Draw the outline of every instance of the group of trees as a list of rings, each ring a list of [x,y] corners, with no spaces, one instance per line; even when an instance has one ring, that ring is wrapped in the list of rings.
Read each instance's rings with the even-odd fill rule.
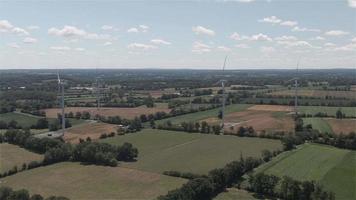
[[[181,131],[193,133],[216,134],[220,134],[221,128],[221,126],[217,124],[211,125],[209,125],[206,121],[198,122],[182,122],[178,125],[172,124],[173,123],[169,120],[165,121],[167,122],[158,125],[157,128],[159,129],[172,130],[177,131]]]
[[[218,194],[223,191],[227,188],[240,181],[240,179],[245,173],[250,171],[262,163],[261,159],[257,159],[250,157],[245,159],[241,157],[239,161],[235,161],[228,163],[225,167],[217,169],[211,170],[208,175],[191,179],[185,184],[181,188],[170,191],[165,195],[158,198],[160,200],[207,200],[211,199]]]
[[[61,196],[51,196],[47,198],[45,198],[42,196],[38,194],[36,194],[30,195],[28,191],[29,190],[23,189],[17,190],[13,190],[12,188],[4,186],[1,186],[0,189],[0,200],[69,200],[68,198]]]
[[[264,174],[262,172],[257,174],[253,174],[249,176],[249,185],[248,189],[260,195],[276,198],[280,198],[286,200],[334,200],[335,198],[334,193],[324,190],[322,186],[318,184],[313,181],[298,181],[286,176],[281,179],[277,176]]]

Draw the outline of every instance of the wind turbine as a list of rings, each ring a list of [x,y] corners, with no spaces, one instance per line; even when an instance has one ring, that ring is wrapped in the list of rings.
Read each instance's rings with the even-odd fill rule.
[[[64,84],[61,80],[59,74],[59,72],[57,72],[58,86],[58,92],[61,93],[61,99],[60,104],[61,108],[62,126],[62,135],[64,135],[65,131],[65,120],[64,103]]]
[[[299,67],[300,59],[298,59],[296,70],[296,73],[295,78],[292,79],[287,82],[295,81],[294,82],[294,109],[295,117],[297,117],[298,113],[298,89],[299,83],[298,85],[299,76],[298,78],[299,71]]]
[[[224,134],[224,121],[225,113],[224,115],[225,109],[225,86],[226,80],[222,79],[219,81],[221,82],[222,92],[222,102],[221,119],[221,133]],[[225,56],[224,62],[222,70],[223,73],[225,70],[226,63],[227,57],[227,56]]]

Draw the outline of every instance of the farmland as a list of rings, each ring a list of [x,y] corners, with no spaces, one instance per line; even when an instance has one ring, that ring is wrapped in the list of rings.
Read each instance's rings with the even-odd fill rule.
[[[234,136],[222,136],[207,134],[189,134],[189,133],[149,129],[145,129],[137,133],[105,139],[100,141],[115,144],[121,144],[125,142],[131,143],[139,149],[138,161],[130,163],[123,163],[122,166],[132,168],[153,172],[157,172],[161,173],[165,171],[172,170],[202,174],[206,173],[210,170],[215,168],[222,167],[227,163],[231,161],[240,159],[240,155],[259,157],[263,149],[276,150],[282,148],[280,141],[274,140],[255,138],[242,138]]]
[[[133,119],[133,118],[141,115],[142,114],[153,114],[157,112],[167,112],[167,113],[171,110],[167,108],[158,108],[160,107],[154,108],[139,107],[131,108],[106,108],[106,107],[98,109],[94,107],[66,107],[65,109],[65,113],[73,112],[74,114],[77,112],[84,112],[84,111],[88,112],[92,115],[90,116],[94,116],[97,114],[104,116],[119,116],[123,118],[129,119]],[[61,113],[60,109],[54,108],[50,109],[45,109],[44,111],[46,112],[46,116],[50,118],[54,118],[57,117],[57,113]]]
[[[240,190],[235,188],[230,188],[226,191],[221,193],[213,200],[235,200],[239,199],[244,200],[252,200],[257,199],[259,198],[255,198],[252,193],[250,193],[244,190]]]
[[[199,121],[204,119],[212,117],[216,117],[221,109],[222,108],[217,108],[209,110],[199,112],[182,115],[166,119],[160,120],[157,121],[157,124],[166,122],[168,120],[174,123],[178,124],[182,122],[189,122],[187,121],[194,122]],[[242,104],[233,104],[235,105],[230,105],[226,106],[226,114],[234,112],[242,111],[246,109],[252,105]]]
[[[306,125],[311,124],[313,128],[314,129],[318,130],[322,133],[333,133],[333,131],[327,120],[326,120],[322,118],[312,117],[314,118],[303,118],[303,123]]]
[[[34,169],[1,179],[0,186],[6,185],[18,189],[26,188],[32,193],[39,193],[47,197],[51,195],[56,195],[65,196],[72,199],[153,199],[160,195],[166,194],[170,190],[180,187],[186,181],[185,179],[170,177],[154,173],[145,172],[133,169],[129,169],[120,167],[109,167],[90,165],[81,165],[78,163],[69,163],[65,162],[44,167]]]
[[[35,153],[30,152],[24,149],[17,146],[5,143],[1,143],[0,146],[0,173],[2,173],[13,168],[13,167],[17,166],[18,169],[21,169],[23,163],[27,164],[32,161],[39,161],[43,159],[43,156]]]
[[[330,119],[326,119],[326,120],[331,127],[334,133],[338,134],[341,133],[347,134],[351,132],[356,132],[356,119],[340,119],[328,118]]]
[[[261,172],[269,174],[273,174],[280,177],[289,176],[298,180],[312,180],[319,181],[327,188],[335,192],[337,199],[356,199],[356,194],[354,193],[356,186],[356,161],[355,163],[356,156],[356,152],[352,151],[339,149],[332,147],[320,145],[306,144],[293,151],[283,153],[275,158],[270,162],[256,169],[256,173]]]
[[[116,133],[117,129],[117,125],[103,123],[95,122],[90,122],[92,123],[87,123],[85,124],[72,127],[66,130],[66,133],[63,139],[68,142],[73,143],[78,143],[80,138],[82,139],[86,139],[88,137],[95,140],[99,139],[100,135],[104,133],[108,134],[112,132]]]
[[[306,89],[302,89],[298,90],[298,95],[301,96],[314,97],[325,98],[326,96],[339,98],[356,99],[356,97],[354,91],[338,91],[332,90],[328,91],[326,90]],[[283,90],[281,91],[277,91],[270,93],[271,95],[276,96],[293,96],[295,95],[295,91],[293,90]]]

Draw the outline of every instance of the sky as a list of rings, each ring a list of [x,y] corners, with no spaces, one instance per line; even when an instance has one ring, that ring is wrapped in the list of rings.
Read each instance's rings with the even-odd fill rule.
[[[299,61],[300,68],[356,68],[356,0],[232,0],[190,1],[122,1],[108,0],[98,1],[32,1],[8,1],[0,0],[0,69],[41,68],[165,68],[221,69],[225,56],[227,56],[226,69],[294,69]]]

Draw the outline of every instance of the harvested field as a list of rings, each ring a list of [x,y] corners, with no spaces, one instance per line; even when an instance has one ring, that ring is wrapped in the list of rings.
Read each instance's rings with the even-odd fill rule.
[[[335,134],[339,134],[342,133],[347,134],[351,132],[355,132],[356,134],[356,119],[340,119],[330,118],[325,120],[328,122],[332,129]]]
[[[65,109],[65,113],[73,112],[74,114],[77,112],[84,112],[84,111],[88,112],[92,115],[90,116],[94,116],[97,114],[104,116],[119,116],[123,118],[130,119],[132,119],[143,114],[153,114],[157,112],[165,112],[169,113],[171,109],[165,108],[156,107],[152,108],[141,107],[131,108],[110,108],[104,107],[99,110],[97,108],[93,107],[66,107]],[[50,118],[56,118],[58,113],[62,112],[57,108],[52,108],[50,109],[45,109],[44,111],[46,112],[46,116]]]
[[[1,180],[0,186],[9,186],[15,189],[21,189],[26,188],[32,193],[38,193],[47,197],[51,195],[64,196],[74,200],[79,199],[85,200],[92,199],[154,199],[161,195],[165,194],[170,190],[180,187],[186,180],[184,179],[166,176],[154,173],[145,172],[137,170],[118,167],[110,167],[90,165],[81,165],[78,163],[64,162],[37,168],[25,171],[12,176],[6,177]]]
[[[85,138],[89,137],[94,140],[99,139],[100,135],[104,133],[108,134],[112,132],[117,132],[118,126],[113,124],[102,123],[96,122],[93,122],[81,125],[80,125],[67,129],[66,132],[64,136],[64,140],[71,143],[78,143],[80,138],[83,139],[87,139]]]
[[[292,106],[276,105],[255,105],[253,106],[248,108],[248,110],[264,111],[268,111],[283,112],[289,112],[293,111],[293,107]]]
[[[17,146],[15,145],[5,143],[1,143],[0,146],[0,173],[7,171],[11,169],[16,165],[18,169],[21,169],[23,163],[27,164],[32,161],[41,161],[43,158],[43,156],[39,154],[33,153]]]
[[[126,142],[132,143],[140,151],[136,162],[121,163],[123,167],[133,168],[148,171],[161,173],[165,171],[174,170],[182,172],[190,172],[200,174],[205,174],[212,169],[222,167],[229,162],[240,159],[241,154],[245,157],[249,156],[260,157],[262,150],[267,149],[271,151],[283,148],[281,142],[277,140],[231,136],[180,132],[151,129],[145,129],[141,131],[133,134],[128,134],[100,140],[100,142],[105,142],[117,145],[120,145]]]
[[[264,130],[268,132],[269,130],[278,131],[293,131],[294,127],[294,121],[291,115],[289,115],[285,112],[278,113],[274,112],[266,111],[258,111],[248,110],[246,111],[238,112],[227,114],[225,117],[225,130],[228,132],[232,132],[236,133],[241,126],[247,127],[251,126],[258,132],[262,131]],[[210,118],[201,121],[206,121],[211,124],[212,123],[220,123],[220,120],[215,117],[214,118]]]

